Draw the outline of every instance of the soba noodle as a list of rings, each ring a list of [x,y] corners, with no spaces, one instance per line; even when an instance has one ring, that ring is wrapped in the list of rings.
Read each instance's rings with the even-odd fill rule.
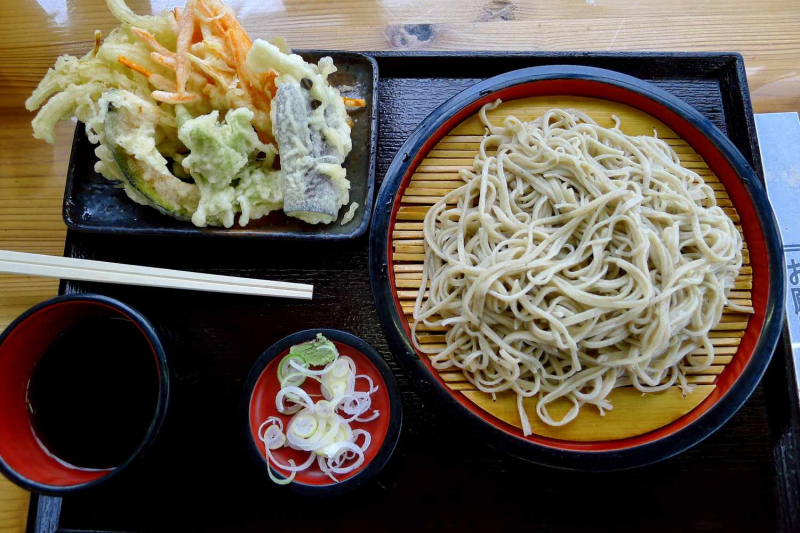
[[[500,100],[483,107],[479,115],[487,130],[472,169],[459,171],[466,184],[447,194],[428,211],[424,224],[425,257],[421,287],[416,299],[412,329],[415,345],[430,356],[437,370],[459,369],[478,390],[488,393],[515,392],[524,435],[532,432],[522,399],[535,398],[538,418],[555,427],[574,420],[583,404],[592,404],[602,412],[613,408],[607,396],[616,387],[630,385],[648,394],[677,385],[686,393],[692,390],[685,373],[710,367],[715,351],[708,332],[720,322],[724,305],[743,313],[753,310],[730,303],[726,297],[742,265],[742,237],[731,220],[716,203],[714,192],[697,173],[681,166],[677,153],[658,137],[624,135],[616,116],[614,128],[602,128],[581,111],[554,109],[528,124],[509,115],[500,127],[490,125],[485,113],[500,104]],[[418,325],[448,326],[444,350],[426,348],[417,340]],[[551,417],[547,407],[561,397],[572,404],[560,421]]]

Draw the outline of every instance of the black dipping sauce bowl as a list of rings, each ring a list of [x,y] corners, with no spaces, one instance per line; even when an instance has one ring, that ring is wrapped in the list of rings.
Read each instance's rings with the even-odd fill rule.
[[[63,495],[92,487],[105,482],[127,469],[151,446],[163,423],[169,399],[169,373],[164,349],[154,328],[143,315],[118,300],[96,294],[74,294],[54,298],[41,303],[28,310],[10,324],[0,336],[0,471],[8,478],[23,488],[44,494]],[[83,320],[104,317],[122,318],[131,322],[146,340],[152,352],[141,356],[155,358],[154,371],[158,372],[157,399],[151,422],[135,451],[118,465],[110,468],[92,469],[73,466],[58,458],[49,451],[37,436],[28,404],[29,385],[37,364],[50,346],[64,333]],[[120,374],[107,379],[125,379],[126,375]],[[110,346],[109,357],[114,357],[114,348]],[[125,423],[119,419],[109,423]]]
[[[266,460],[264,445],[258,436],[260,424],[272,415],[283,420],[285,430],[292,416],[279,413],[276,407],[276,396],[281,387],[277,377],[277,370],[280,362],[293,345],[313,340],[318,332],[336,345],[340,355],[350,357],[355,362],[357,375],[368,375],[379,389],[372,395],[372,408],[380,411],[380,417],[367,423],[351,422],[352,429],[363,429],[370,433],[372,441],[365,453],[365,462],[357,469],[349,473],[337,476],[338,484],[323,473],[315,462],[308,469],[298,473],[293,482],[278,488],[304,496],[338,496],[360,487],[375,477],[386,464],[393,453],[398,442],[402,424],[402,407],[399,389],[393,374],[387,364],[374,348],[361,339],[347,332],[323,328],[298,332],[279,341],[264,352],[256,362],[246,378],[241,405],[241,416],[244,439],[254,462],[267,478],[269,468],[275,477],[283,479],[289,474]],[[285,465],[291,459],[300,465],[310,454],[283,447],[271,452]],[[310,394],[315,401],[319,400],[319,384],[310,378],[300,387]],[[357,379],[356,391],[365,390],[368,386]]]

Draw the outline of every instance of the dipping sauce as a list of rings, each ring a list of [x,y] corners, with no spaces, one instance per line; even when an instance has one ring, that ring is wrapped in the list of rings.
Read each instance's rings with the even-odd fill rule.
[[[28,406],[35,434],[50,453],[70,465],[83,468],[106,469],[118,466],[131,456],[144,438],[156,410],[159,382],[156,362],[148,341],[136,325],[124,318],[107,316],[84,319],[59,336],[50,346],[35,367],[28,387]]]

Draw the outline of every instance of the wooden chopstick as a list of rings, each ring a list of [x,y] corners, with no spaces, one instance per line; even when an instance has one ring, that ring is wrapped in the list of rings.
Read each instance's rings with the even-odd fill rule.
[[[97,281],[111,283],[216,292],[304,299],[311,299],[313,294],[313,285],[207,274],[125,264],[0,250],[0,272],[21,274],[86,281]]]

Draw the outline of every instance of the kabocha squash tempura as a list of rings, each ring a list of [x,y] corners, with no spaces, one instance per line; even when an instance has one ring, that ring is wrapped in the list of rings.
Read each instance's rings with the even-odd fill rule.
[[[237,218],[241,226],[277,210],[312,224],[335,222],[341,207],[349,203],[349,183],[343,163],[352,146],[346,107],[364,106],[363,100],[342,97],[328,82],[328,76],[337,70],[330,57],[323,57],[316,66],[291,53],[283,39],[251,41],[231,10],[218,0],[188,0],[183,8],[176,8],[159,16],[136,16],[122,0],[107,0],[108,8],[122,24],[105,39],[96,31],[94,48],[82,58],[61,55],[25,104],[29,111],[40,109],[33,121],[34,137],[54,143],[54,127],[59,120],[73,116],[85,124],[88,140],[98,145],[96,171],[121,185],[132,200],[180,220],[189,220],[197,226],[232,226]],[[341,223],[346,222],[357,205],[353,203]]]

